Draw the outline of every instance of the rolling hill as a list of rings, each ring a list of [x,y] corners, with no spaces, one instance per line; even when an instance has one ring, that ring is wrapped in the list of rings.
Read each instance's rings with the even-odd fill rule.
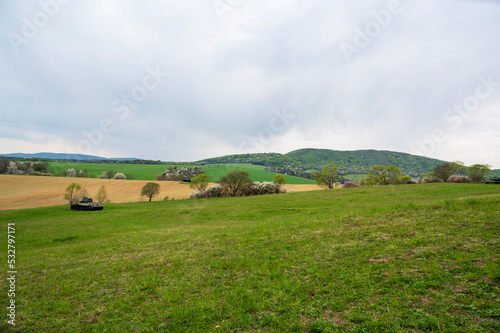
[[[108,158],[90,155],[49,153],[26,154],[22,153],[10,154],[0,154],[1,158],[44,159],[52,161],[58,161],[87,163],[91,162],[100,163],[118,163],[143,165],[148,164],[185,165],[200,165],[204,167],[215,167],[225,165],[225,170],[228,165],[249,165],[260,166],[269,172],[285,174],[310,179],[313,171],[321,170],[323,166],[332,163],[339,165],[339,173],[350,179],[356,179],[362,175],[368,174],[373,165],[394,165],[400,168],[404,174],[414,177],[418,177],[422,174],[432,172],[435,166],[446,163],[446,161],[398,152],[373,150],[337,151],[337,150],[306,148],[293,151],[285,154],[275,153],[236,154],[210,158],[194,162],[172,162],[148,161],[135,158]],[[500,176],[500,169],[492,171],[489,176]],[[151,176],[136,178],[137,179],[155,179]],[[163,166],[155,169],[162,170]],[[82,169],[90,168],[88,165]],[[98,169],[103,169],[101,164]]]
[[[293,151],[286,154],[270,153],[230,155],[198,161],[203,164],[248,163],[259,165],[263,165],[276,172],[289,173],[304,176],[305,173],[315,170],[319,170],[325,165],[332,163],[339,165],[339,170],[344,174],[367,174],[373,165],[394,165],[402,169],[403,173],[416,177],[420,176],[423,173],[431,172],[435,166],[446,163],[445,161],[403,153],[387,151],[369,150],[345,151],[340,151],[325,149],[316,149],[308,148]]]

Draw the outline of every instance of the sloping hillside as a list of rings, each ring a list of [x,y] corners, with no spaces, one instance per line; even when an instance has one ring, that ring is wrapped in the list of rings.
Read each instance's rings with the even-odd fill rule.
[[[403,153],[387,151],[369,150],[345,151],[339,151],[324,149],[299,149],[285,155],[313,169],[320,168],[324,165],[331,163],[339,164],[341,169],[345,169],[350,173],[367,173],[373,165],[394,165],[402,169],[405,174],[415,175],[415,176],[432,171],[435,166],[446,163],[445,161]]]
[[[272,153],[246,154],[230,155],[203,160],[198,162],[209,164],[244,163],[249,163],[259,165],[264,165],[273,171],[301,176],[306,176],[308,170],[320,170],[323,166],[331,163],[338,164],[340,171],[344,174],[366,174],[375,165],[394,165],[402,169],[404,173],[415,177],[425,173],[431,172],[435,166],[445,163],[445,161],[403,153],[387,151],[368,150],[346,151],[340,151],[325,149],[304,149],[296,150],[286,154]]]

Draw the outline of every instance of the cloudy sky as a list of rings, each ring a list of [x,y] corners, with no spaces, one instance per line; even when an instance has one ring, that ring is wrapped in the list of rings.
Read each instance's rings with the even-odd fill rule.
[[[0,153],[68,152],[113,157],[133,157],[174,161],[189,161],[228,154],[252,152],[286,152],[306,147],[345,150],[370,149],[398,151],[449,160],[461,160],[467,164],[486,163],[500,169],[500,1],[492,0],[371,0],[251,0],[132,1],[126,0],[78,1],[72,0],[2,1],[0,5]]]

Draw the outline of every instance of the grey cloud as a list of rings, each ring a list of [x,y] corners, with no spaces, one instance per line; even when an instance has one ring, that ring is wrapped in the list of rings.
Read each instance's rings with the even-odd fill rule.
[[[415,140],[427,137],[436,127],[450,131],[450,137],[477,137],[480,132],[492,132],[487,138],[499,145],[499,127],[482,120],[487,110],[499,105],[500,89],[481,104],[479,110],[458,129],[450,129],[442,114],[474,92],[479,78],[491,75],[500,82],[500,71],[497,65],[500,5],[494,1],[401,1],[404,10],[392,17],[390,24],[348,63],[341,49],[342,43],[352,43],[357,30],[374,20],[372,13],[387,9],[389,1],[275,1],[245,1],[220,20],[211,2],[145,1],[71,2],[61,6],[58,14],[25,45],[20,45],[18,53],[14,52],[7,37],[9,32],[21,33],[23,17],[31,18],[40,8],[38,2],[0,2],[1,31],[5,38],[0,39],[0,103],[1,107],[0,134],[1,154],[33,144],[33,133],[46,134],[46,140],[56,137],[74,150],[85,137],[84,132],[98,129],[101,119],[111,119],[115,129],[92,149],[94,154],[113,152],[117,155],[172,160],[194,160],[215,154],[234,153],[249,136],[256,136],[269,125],[274,109],[287,107],[296,117],[283,132],[276,133],[261,147],[267,151],[297,149],[295,145],[308,144],[335,149],[371,148],[412,152],[416,149]],[[123,120],[112,109],[113,102],[143,82],[147,67],[158,65],[170,75]],[[445,158],[450,150],[458,155],[453,159],[466,160],[467,148],[461,153],[451,141],[440,145],[432,157]],[[490,146],[484,142],[484,148],[476,148],[473,156],[500,167],[500,162],[489,154]],[[21,143],[12,149],[1,142],[14,137]]]

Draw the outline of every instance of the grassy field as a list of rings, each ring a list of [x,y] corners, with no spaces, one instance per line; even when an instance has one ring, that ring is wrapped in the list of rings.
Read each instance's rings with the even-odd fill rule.
[[[49,167],[48,171],[54,173],[71,168],[73,168],[77,171],[85,169],[89,175],[92,174],[98,177],[105,171],[112,170],[126,174],[131,174],[134,180],[154,180],[159,175],[170,167],[170,165],[152,164],[123,164],[101,163],[81,163],[73,162],[75,163],[59,162],[49,162]]]
[[[133,164],[120,164],[98,163],[77,163],[55,162],[49,162],[49,172],[54,173],[71,168],[74,168],[76,171],[86,169],[88,174],[93,174],[98,177],[103,171],[114,170],[114,171],[132,175],[134,180],[154,180],[158,175],[174,165]],[[201,166],[212,182],[216,182],[226,174],[233,170],[239,169],[249,171],[251,180],[260,182],[267,181],[272,181],[276,174],[265,170],[263,166],[247,164],[222,164],[220,165],[211,165]],[[298,177],[286,176],[287,184],[315,184],[314,181]],[[178,167],[194,167],[191,165],[178,165]]]
[[[424,184],[330,190],[245,198],[230,198],[107,205],[101,212],[76,212],[64,206],[0,212],[3,225],[0,236],[7,244],[7,223],[15,223],[17,263],[17,330],[24,332],[500,332],[500,185]],[[2,282],[1,304],[8,304],[6,278]],[[7,272],[6,244],[1,259]],[[0,331],[8,331],[5,316]]]
[[[263,166],[254,165],[250,164],[221,164],[220,166],[212,165],[204,166],[205,173],[210,177],[211,181],[217,181],[229,172],[237,169],[242,170],[248,171],[250,174],[250,178],[254,181],[263,182],[265,181],[272,182],[274,177],[276,173],[264,170]],[[314,180],[308,179],[292,176],[286,175],[285,177],[288,184],[316,184]]]

